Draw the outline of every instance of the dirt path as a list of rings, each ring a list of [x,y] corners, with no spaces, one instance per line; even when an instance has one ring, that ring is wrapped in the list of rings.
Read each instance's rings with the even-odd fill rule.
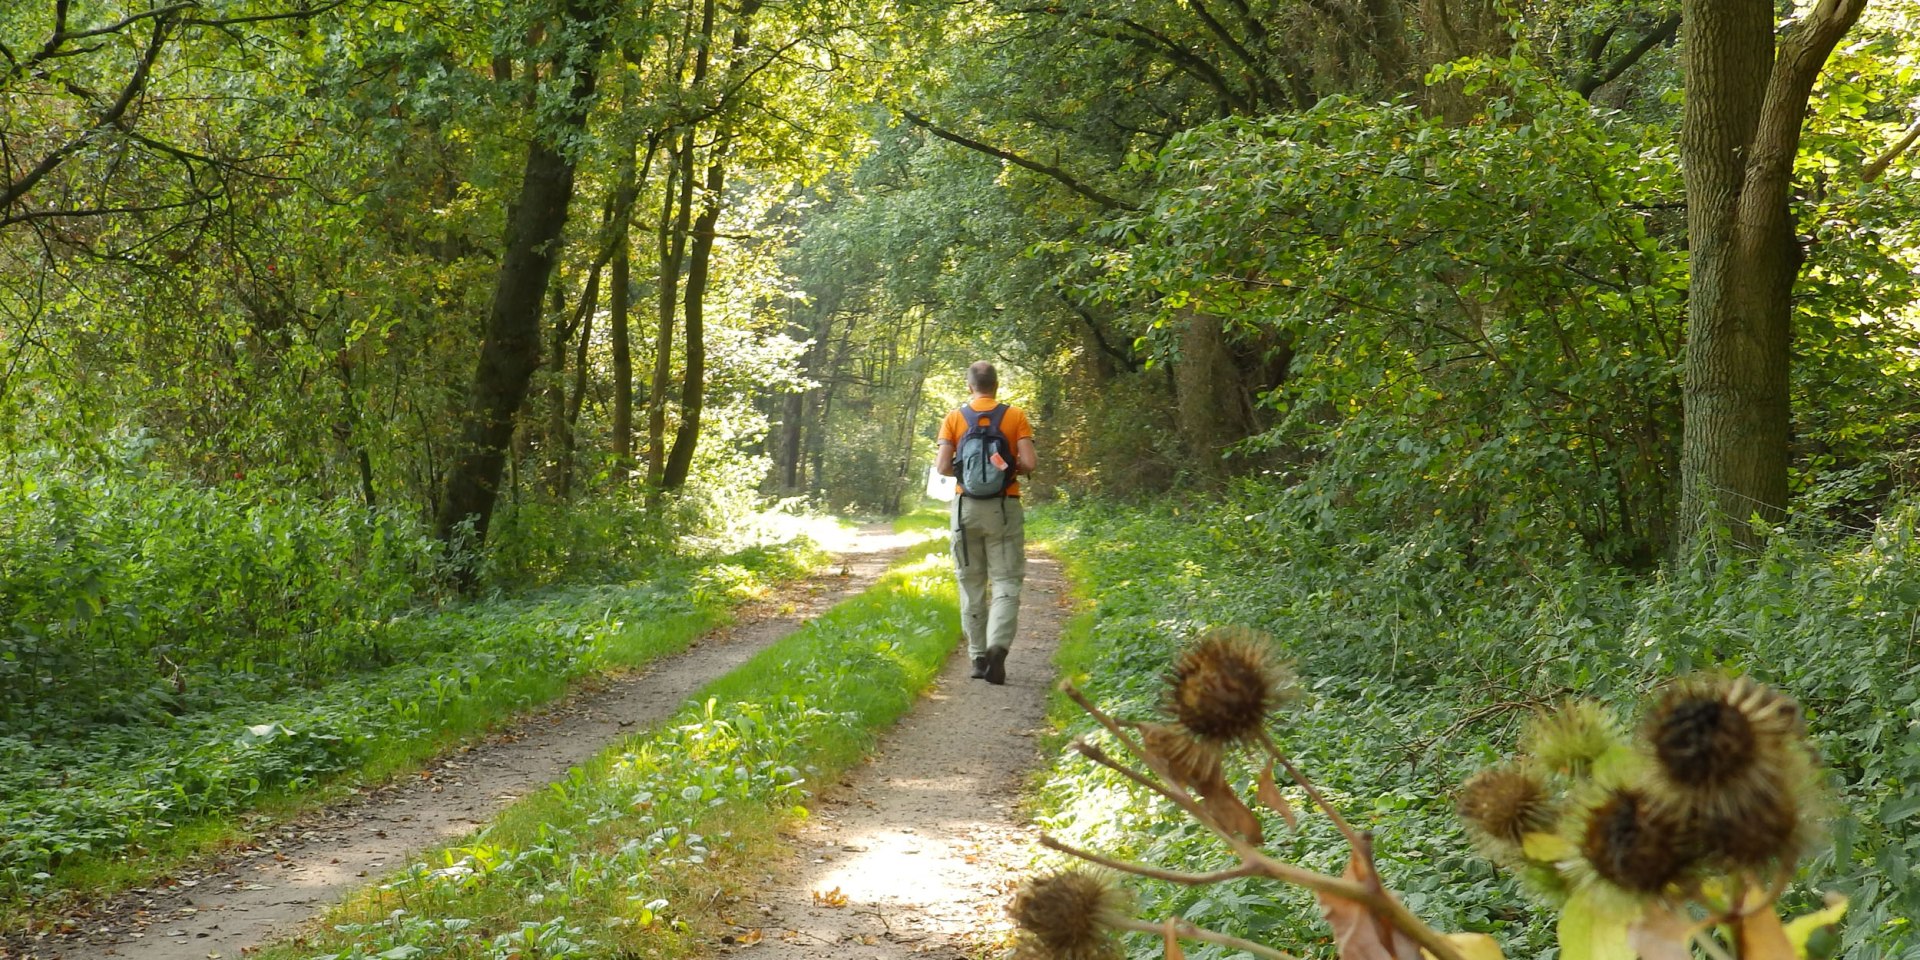
[[[742,960],[807,960],[927,957],[958,958],[983,955],[1009,928],[1003,910],[1020,870],[1033,859],[1035,834],[1013,820],[1022,777],[1040,762],[1037,744],[1053,679],[1052,658],[1068,607],[1059,564],[1043,556],[1032,558],[1022,605],[1020,635],[1007,662],[1008,683],[998,687],[972,679],[963,647],[946,666],[936,691],[883,740],[873,760],[826,797],[794,837],[797,852],[755,897],[736,904],[735,930],[720,952]]]
[[[418,775],[284,825],[261,837],[253,848],[202,870],[180,873],[155,888],[140,890],[70,918],[71,930],[26,942],[0,943],[0,956],[72,960],[123,957],[145,960],[203,960],[240,957],[243,951],[285,933],[370,879],[404,864],[422,849],[456,840],[486,822],[516,798],[565,777],[567,770],[640,726],[666,718],[701,686],[719,677],[837,602],[872,585],[885,568],[919,536],[896,536],[886,527],[869,527],[850,540],[829,573],[791,586],[741,612],[734,625],[702,639],[684,653],[658,661],[645,671],[609,681],[425,767]]]

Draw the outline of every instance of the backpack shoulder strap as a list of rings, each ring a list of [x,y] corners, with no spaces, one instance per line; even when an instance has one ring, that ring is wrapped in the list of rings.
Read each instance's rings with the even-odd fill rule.
[[[1004,434],[1002,423],[1010,407],[1004,403],[999,403],[992,410],[983,412],[989,419],[989,424],[994,431]]]

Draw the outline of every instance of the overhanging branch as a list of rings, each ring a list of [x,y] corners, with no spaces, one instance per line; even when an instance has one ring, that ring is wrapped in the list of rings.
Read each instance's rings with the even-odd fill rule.
[[[897,111],[907,120],[937,137],[1016,165],[1052,179],[1077,194],[1104,208],[1137,211],[1140,206],[1101,192],[1087,185],[1060,168],[1034,161],[1011,152],[944,129],[910,111],[901,108]]]
[[[1613,62],[1604,72],[1590,73],[1576,84],[1576,91],[1587,100],[1601,87],[1615,79],[1641,60],[1655,47],[1673,38],[1681,24],[1681,15],[1675,14],[1664,19],[1637,42],[1635,46]],[[1594,59],[1594,66],[1598,66],[1597,55]]]

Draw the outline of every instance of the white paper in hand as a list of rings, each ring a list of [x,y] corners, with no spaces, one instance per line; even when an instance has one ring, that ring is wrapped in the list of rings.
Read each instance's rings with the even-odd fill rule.
[[[946,477],[938,473],[936,464],[929,464],[926,483],[926,494],[929,498],[945,502],[949,502],[955,498],[955,484],[952,478]]]

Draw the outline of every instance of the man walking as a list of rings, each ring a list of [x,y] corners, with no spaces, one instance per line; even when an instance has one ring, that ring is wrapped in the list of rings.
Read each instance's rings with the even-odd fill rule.
[[[963,624],[975,677],[996,685],[1005,683],[1005,660],[1015,633],[1024,572],[1024,522],[1017,476],[1032,474],[1037,458],[1031,425],[1023,410],[997,402],[997,374],[991,362],[979,361],[968,369],[969,402],[948,414],[941,427],[936,468],[941,475],[954,476],[959,494],[952,502],[950,525]]]

